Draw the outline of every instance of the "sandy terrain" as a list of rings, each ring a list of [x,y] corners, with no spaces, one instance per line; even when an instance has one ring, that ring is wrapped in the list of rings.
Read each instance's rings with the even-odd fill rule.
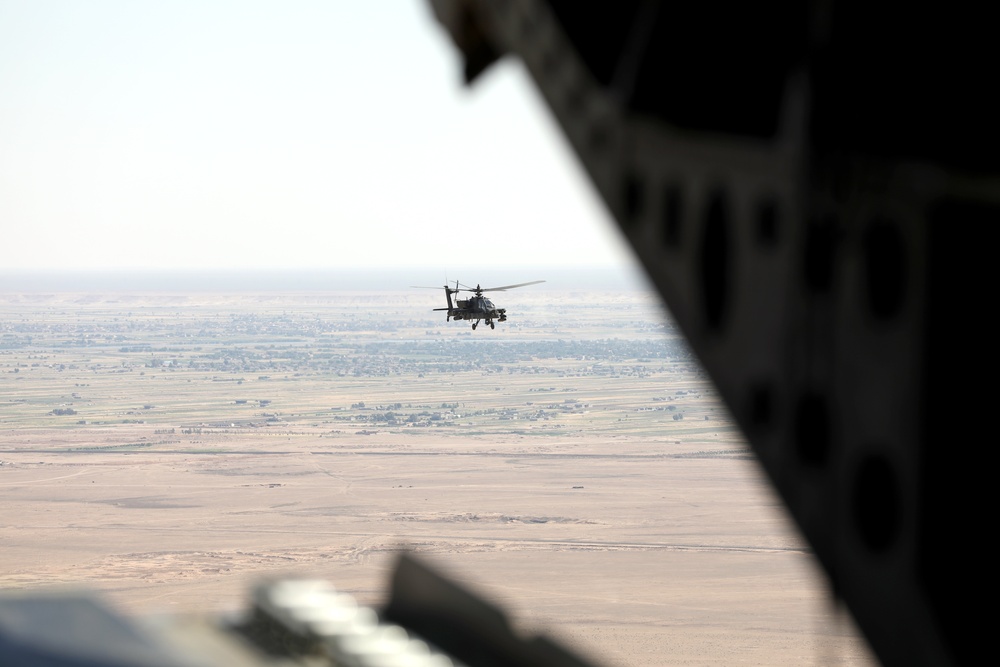
[[[603,665],[869,664],[871,659],[846,615],[834,608],[808,548],[797,536],[704,378],[686,362],[671,359],[621,360],[613,373],[601,375],[601,359],[538,357],[461,370],[433,370],[442,360],[406,361],[428,353],[421,346],[377,358],[399,370],[386,376],[347,373],[318,365],[318,354],[259,373],[244,354],[239,368],[212,367],[255,347],[315,351],[320,341],[371,341],[467,338],[466,325],[425,321],[425,302],[398,297],[412,326],[398,331],[268,333],[288,309],[331,321],[358,307],[357,301],[290,297],[276,302],[199,297],[119,303],[122,299],[8,295],[2,303],[6,345],[0,357],[0,587],[20,589],[86,586],[129,614],[189,613],[243,608],[251,585],[268,575],[320,576],[371,605],[383,602],[395,553],[407,547],[507,609],[526,630],[548,632]],[[496,330],[493,340],[627,338],[641,342],[664,335],[647,327],[649,302],[623,297],[599,312],[566,298],[558,334],[527,304],[516,329]],[[262,312],[264,333],[242,330],[221,338],[206,322],[226,324]],[[395,403],[415,421],[374,423],[373,405]],[[635,330],[602,331],[602,323],[621,320],[622,307],[640,310]],[[440,410],[451,396],[460,407]],[[73,345],[83,335],[96,343]],[[184,321],[197,333],[185,338]]]

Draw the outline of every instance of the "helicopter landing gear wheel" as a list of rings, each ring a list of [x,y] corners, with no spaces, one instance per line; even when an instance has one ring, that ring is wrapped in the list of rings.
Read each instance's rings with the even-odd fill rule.
[[[493,329],[495,329],[495,325],[492,321],[490,324],[490,328]]]
[[[478,323],[473,323],[472,326],[472,330],[476,330],[477,326]]]

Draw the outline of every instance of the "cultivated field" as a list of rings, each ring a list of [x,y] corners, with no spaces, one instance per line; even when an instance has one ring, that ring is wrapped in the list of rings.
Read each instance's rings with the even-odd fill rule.
[[[532,287],[499,299],[511,318],[493,330],[443,322],[438,293],[0,293],[0,588],[86,586],[127,613],[202,612],[243,608],[251,585],[267,575],[320,576],[369,604],[382,603],[395,553],[407,547],[508,610],[527,630],[548,632],[600,665],[869,664],[868,652],[843,614],[833,607],[808,549],[795,534],[712,388],[650,294],[575,292]]]

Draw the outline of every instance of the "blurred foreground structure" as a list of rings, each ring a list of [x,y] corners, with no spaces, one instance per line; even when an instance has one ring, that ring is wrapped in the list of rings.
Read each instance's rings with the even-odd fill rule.
[[[516,665],[524,667],[588,667],[588,663],[544,636],[526,636],[514,630],[504,612],[472,594],[405,552],[395,561],[388,603],[380,610],[359,605],[353,597],[321,579],[283,579],[263,582],[254,590],[248,609],[224,618],[172,617],[135,622],[117,615],[91,595],[78,593],[0,594],[0,665],[7,667],[351,667],[462,667]]]
[[[840,1],[739,3],[633,1],[591,4],[562,0],[431,0],[432,9],[461,52],[467,84],[505,53],[523,62],[603,199],[730,408],[842,599],[885,665],[969,664],[984,639],[966,596],[986,577],[980,509],[986,474],[974,458],[991,404],[987,392],[968,386],[993,357],[984,327],[1000,213],[1000,171],[997,167],[1000,109],[990,89],[997,58],[989,20],[964,6]]]

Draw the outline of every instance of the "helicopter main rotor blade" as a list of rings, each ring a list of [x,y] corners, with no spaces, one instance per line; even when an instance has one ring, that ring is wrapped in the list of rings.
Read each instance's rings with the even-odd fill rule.
[[[433,287],[429,286],[408,286],[411,288],[415,288],[434,289],[444,289],[444,287],[442,286],[437,286]]]
[[[484,288],[480,291],[502,291],[514,288],[536,284],[547,282],[543,280],[538,280],[529,282],[517,284],[498,287]]]

